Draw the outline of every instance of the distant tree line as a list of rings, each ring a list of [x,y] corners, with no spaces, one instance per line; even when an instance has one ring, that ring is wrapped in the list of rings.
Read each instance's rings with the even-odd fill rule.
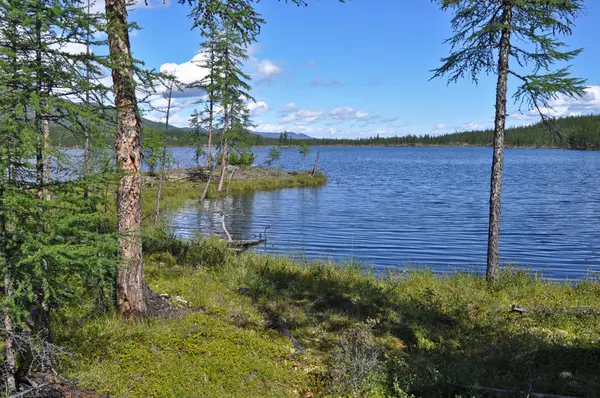
[[[560,118],[553,121],[554,128],[562,134],[563,140],[556,134],[552,134],[542,123],[526,126],[511,128],[506,130],[505,143],[508,147],[560,148],[596,150],[600,149],[600,115],[591,115]],[[375,146],[492,146],[493,140],[493,129],[483,131],[469,131],[438,135],[432,135],[428,134],[385,137],[378,136],[361,138],[327,138],[295,141],[295,145],[305,142],[310,145]],[[278,140],[272,139],[257,139],[257,141],[264,141],[266,145],[275,145],[279,144]],[[293,145],[293,143],[286,143],[286,145]]]

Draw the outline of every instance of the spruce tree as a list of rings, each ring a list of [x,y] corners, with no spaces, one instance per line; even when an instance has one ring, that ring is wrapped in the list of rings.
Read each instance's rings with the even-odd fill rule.
[[[519,86],[513,95],[514,101],[539,112],[544,121],[548,120],[541,110],[558,93],[573,97],[581,95],[584,90],[584,80],[570,77],[568,67],[561,66],[556,71],[550,70],[558,63],[568,62],[579,54],[581,50],[562,50],[565,45],[558,37],[571,34],[575,19],[583,8],[583,0],[506,0],[492,1],[470,0],[437,0],[443,10],[451,10],[454,14],[451,25],[455,35],[446,41],[451,45],[452,54],[442,59],[442,66],[435,70],[435,77],[448,76],[450,83],[467,76],[477,84],[479,73],[497,74],[492,167],[490,188],[488,246],[486,275],[488,280],[498,279],[502,173],[503,168],[508,78],[512,76],[519,81]]]

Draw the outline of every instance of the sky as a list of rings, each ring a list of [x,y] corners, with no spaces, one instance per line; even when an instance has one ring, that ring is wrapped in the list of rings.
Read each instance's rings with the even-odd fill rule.
[[[308,7],[300,7],[284,1],[262,0],[255,7],[266,21],[256,42],[249,49],[250,57],[243,69],[252,76],[252,93],[257,102],[249,104],[255,131],[274,132],[291,131],[317,137],[341,138],[417,134],[440,134],[457,131],[490,128],[493,124],[496,76],[481,76],[477,85],[466,79],[449,85],[445,79],[432,79],[432,70],[440,65],[440,59],[449,54],[450,48],[444,41],[452,35],[450,24],[451,14],[441,10],[430,0],[352,0],[342,3],[335,0],[307,0]],[[143,60],[148,67],[172,72],[185,83],[201,78],[206,72],[192,62],[203,57],[198,52],[202,39],[200,32],[191,30],[191,22],[187,17],[189,8],[174,1],[150,0],[148,6],[139,0],[130,13],[130,20],[136,22],[142,29],[132,34],[131,43],[134,57]],[[587,12],[578,19],[572,35],[563,39],[571,49],[584,47],[584,52],[570,63],[573,76],[587,79],[588,90],[581,99],[556,98],[548,112],[551,116],[565,116],[600,112],[600,42],[597,27],[600,20],[600,0],[586,1]],[[178,93],[170,123],[183,127],[187,126],[192,102],[198,98],[198,92]],[[509,103],[508,125],[530,124],[538,120],[534,113]],[[165,115],[155,110],[144,116],[160,121]],[[164,105],[165,100],[158,95],[152,99],[157,106]],[[509,89],[514,92],[517,82],[510,80]]]

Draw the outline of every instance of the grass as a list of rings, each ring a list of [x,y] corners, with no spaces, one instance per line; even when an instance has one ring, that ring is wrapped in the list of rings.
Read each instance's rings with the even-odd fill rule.
[[[109,317],[89,321],[76,330],[58,332],[61,342],[75,352],[73,360],[63,366],[68,376],[79,378],[84,386],[119,396],[143,397],[196,396],[306,396],[457,397],[486,396],[477,386],[514,390],[513,396],[525,396],[529,391],[584,397],[596,396],[600,388],[600,315],[579,316],[566,310],[573,307],[600,307],[600,285],[596,279],[575,284],[546,281],[522,269],[505,269],[499,281],[489,284],[478,275],[462,273],[439,275],[426,271],[400,269],[379,277],[359,265],[343,266],[319,262],[300,264],[290,260],[248,253],[240,256],[222,255],[217,239],[171,254],[168,243],[146,258],[147,276],[152,291],[170,294],[175,306],[179,295],[195,310],[173,318],[128,322]],[[274,330],[283,323],[306,351],[299,354],[290,340]],[[512,303],[527,308],[549,308],[552,313],[534,312],[519,314],[510,311]],[[340,383],[340,374],[347,374],[353,383]],[[365,368],[375,352],[377,365]]]
[[[305,173],[295,173],[284,177],[276,178],[268,178],[237,180],[232,180],[229,187],[229,194],[233,196],[243,195],[255,191],[270,191],[284,188],[307,187],[318,187],[327,184],[327,177],[321,173],[317,173],[314,177]],[[163,212],[184,206],[188,201],[199,199],[205,187],[205,182],[187,181],[165,181],[163,185],[163,189],[161,201],[161,207]],[[142,194],[144,199],[143,204],[143,213],[145,219],[151,217],[155,210],[157,189],[156,185],[150,186],[145,184]],[[227,184],[225,184],[223,193],[217,193],[218,176],[213,179],[207,194],[207,199],[212,199],[224,197],[227,191]]]

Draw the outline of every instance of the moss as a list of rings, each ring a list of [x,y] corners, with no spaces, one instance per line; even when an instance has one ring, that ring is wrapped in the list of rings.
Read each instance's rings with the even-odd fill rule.
[[[89,324],[73,338],[78,342],[79,359],[70,370],[69,375],[80,379],[82,385],[116,396],[131,397],[154,397],[233,396],[292,396],[302,382],[303,374],[294,370],[292,362],[288,359],[291,349],[290,343],[275,332],[239,328],[208,315],[196,313],[178,318],[126,323],[110,319]]]
[[[599,386],[598,366],[600,330],[600,315],[577,316],[564,310],[571,307],[598,307],[600,288],[598,281],[588,281],[577,284],[546,281],[519,268],[506,269],[499,281],[490,284],[478,275],[461,273],[438,275],[426,270],[400,269],[378,277],[370,270],[355,264],[350,267],[320,262],[299,264],[286,259],[248,253],[241,256],[228,256],[225,262],[218,265],[193,267],[184,262],[169,266],[157,255],[148,259],[147,277],[152,291],[181,297],[203,313],[190,314],[180,319],[162,319],[140,322],[125,322],[110,318],[86,323],[80,330],[63,333],[64,343],[79,353],[69,368],[69,374],[82,380],[85,386],[125,396],[294,396],[325,396],[341,389],[334,385],[330,365],[344,332],[371,323],[374,339],[386,349],[369,384],[370,392],[364,396],[476,396],[481,392],[465,390],[465,386],[477,385],[576,396],[594,396]],[[270,329],[274,318],[284,323],[293,337],[307,350],[304,354],[292,356],[293,347],[289,340]],[[516,314],[510,311],[512,303],[528,308],[549,308],[553,313]]]

